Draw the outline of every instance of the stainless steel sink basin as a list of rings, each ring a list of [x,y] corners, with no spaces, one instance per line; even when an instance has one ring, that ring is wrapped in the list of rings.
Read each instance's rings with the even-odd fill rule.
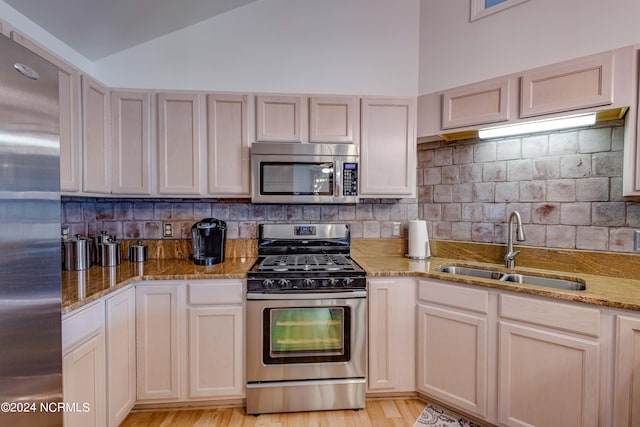
[[[546,277],[531,274],[509,273],[487,269],[459,266],[445,266],[439,269],[442,272],[457,275],[462,275],[497,280],[514,283],[541,286],[566,290],[576,290],[581,291],[586,289],[586,284],[579,279],[566,279]]]
[[[499,280],[504,274],[504,273],[496,271],[484,269],[476,268],[465,267],[455,266],[445,266],[440,269],[441,272],[453,274],[458,275],[463,275],[483,278]]]
[[[586,289],[586,285],[583,283],[576,280],[572,280],[552,278],[520,274],[505,274],[500,280],[508,282],[513,282],[523,284],[527,284],[548,287],[566,290],[577,290],[581,291]]]

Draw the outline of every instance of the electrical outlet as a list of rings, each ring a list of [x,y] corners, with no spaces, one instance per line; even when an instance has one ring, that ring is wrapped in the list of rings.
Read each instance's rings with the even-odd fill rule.
[[[635,230],[634,233],[634,251],[640,251],[640,230]]]
[[[401,222],[392,222],[392,237],[400,237],[401,233]]]
[[[173,237],[173,223],[169,222],[163,222],[163,237]]]
[[[62,225],[61,228],[61,236],[62,240],[68,240],[70,236],[70,226],[68,225]]]

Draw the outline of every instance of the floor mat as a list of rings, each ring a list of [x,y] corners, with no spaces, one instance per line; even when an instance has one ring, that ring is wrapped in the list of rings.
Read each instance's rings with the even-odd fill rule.
[[[429,403],[415,422],[413,427],[448,427],[452,426],[457,427],[482,427],[482,426],[473,422],[469,421],[462,416],[453,412]]]

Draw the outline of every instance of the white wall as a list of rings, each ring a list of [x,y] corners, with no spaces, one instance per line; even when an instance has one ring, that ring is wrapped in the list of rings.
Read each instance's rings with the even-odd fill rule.
[[[419,94],[425,94],[482,80],[619,47],[640,43],[640,0],[530,0],[492,15],[470,22],[470,0],[421,0],[421,17]]]
[[[8,36],[9,30],[16,30],[31,39],[36,41],[65,61],[86,72],[91,74],[93,71],[93,63],[58,39],[54,37],[32,21],[1,0],[0,1],[0,18],[3,22],[7,23],[9,28],[3,28],[3,33]]]
[[[415,96],[418,90],[419,28],[419,0],[261,0],[179,31],[132,48],[95,62],[96,77],[110,87],[154,88],[188,90],[322,93]]]

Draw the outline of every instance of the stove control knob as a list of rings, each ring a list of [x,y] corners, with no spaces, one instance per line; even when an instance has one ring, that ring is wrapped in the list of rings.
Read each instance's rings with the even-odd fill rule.
[[[350,286],[354,281],[352,278],[344,278],[342,281],[343,286],[346,287]]]
[[[305,288],[311,288],[314,286],[315,282],[313,279],[307,278],[305,279],[304,279],[302,283],[304,289]]]
[[[269,279],[265,279],[262,283],[263,288],[268,289],[274,288],[273,287],[274,285],[273,280]]]
[[[281,279],[277,281],[277,286],[282,289],[287,288],[290,283],[290,281],[286,279]]]
[[[328,286],[332,288],[335,288],[338,284],[338,279],[333,278],[329,278],[331,279],[328,279]]]

